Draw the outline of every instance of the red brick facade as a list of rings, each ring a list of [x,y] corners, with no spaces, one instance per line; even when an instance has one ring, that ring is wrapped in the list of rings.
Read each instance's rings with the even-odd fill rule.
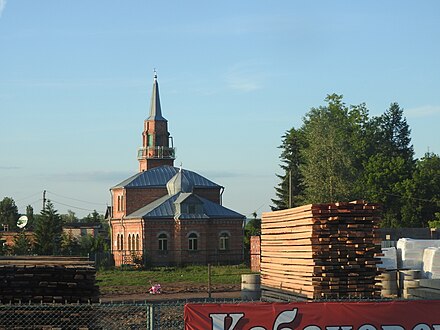
[[[222,187],[202,177],[204,184],[193,185],[191,191],[177,191],[169,192],[165,181],[158,185],[139,184],[135,185],[123,184],[111,189],[112,196],[111,229],[112,250],[116,266],[138,263],[156,265],[171,265],[217,263],[238,263],[243,261],[243,216],[221,206]],[[142,135],[142,148],[138,150],[139,171],[146,175],[161,166],[174,166],[174,150],[168,129],[167,122],[161,115],[157,81],[155,76],[150,116],[144,122],[144,129]],[[157,199],[166,200],[166,196],[170,196],[174,202],[167,204],[167,217],[158,211],[156,216],[151,216],[151,211],[160,206]],[[202,210],[200,205],[210,204],[209,208]],[[149,210],[148,215],[141,215],[145,208]],[[186,181],[182,184],[192,185]],[[185,202],[189,195],[193,196]],[[177,199],[181,192],[183,196]],[[219,206],[212,206],[213,202]]]
[[[125,264],[133,264],[135,261],[133,257],[149,265],[173,265],[219,263],[239,263],[243,261],[243,235],[240,221],[232,220],[189,220],[159,219],[155,221],[145,221],[141,219],[119,220],[112,219],[112,248],[116,267]],[[190,234],[196,234],[197,247],[190,248]],[[221,246],[221,234],[228,234],[228,246]],[[163,244],[167,244],[165,250]]]

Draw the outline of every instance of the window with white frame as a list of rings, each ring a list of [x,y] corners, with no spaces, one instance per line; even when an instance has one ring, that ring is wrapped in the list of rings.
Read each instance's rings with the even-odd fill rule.
[[[167,251],[168,249],[168,238],[166,234],[165,233],[161,233],[158,237],[158,247],[160,251]]]
[[[229,243],[230,237],[229,233],[225,232],[223,232],[220,234],[219,241],[219,249],[222,250],[229,250]]]
[[[196,233],[191,233],[188,237],[188,248],[190,251],[194,251],[198,250],[198,237]]]

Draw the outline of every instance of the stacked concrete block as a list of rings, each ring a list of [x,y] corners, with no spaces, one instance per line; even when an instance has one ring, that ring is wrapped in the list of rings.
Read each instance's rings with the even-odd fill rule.
[[[380,257],[381,263],[377,265],[379,268],[389,270],[395,270],[398,268],[397,265],[397,251],[395,247],[392,247],[388,248],[382,248],[382,253],[384,255]]]
[[[419,270],[400,270],[399,273],[399,286],[402,298],[408,299],[412,298],[412,296],[409,290],[413,288],[415,288],[419,287],[419,282],[421,278],[421,271]]]
[[[420,279],[418,282],[418,287],[408,288],[409,298],[414,299],[429,299],[440,300],[440,279]]]
[[[419,240],[407,238],[400,238],[397,243],[397,248],[401,264],[399,268],[406,269],[413,269],[422,270],[423,266],[423,253],[426,248],[435,247],[440,247],[440,240]]]
[[[424,250],[423,259],[423,277],[429,279],[440,279],[440,248],[430,247],[431,248],[427,248]]]

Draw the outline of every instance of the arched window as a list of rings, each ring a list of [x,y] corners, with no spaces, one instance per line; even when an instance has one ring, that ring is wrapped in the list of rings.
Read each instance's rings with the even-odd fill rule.
[[[168,249],[168,238],[166,234],[165,233],[161,233],[158,237],[158,247],[160,251],[167,251]]]
[[[136,234],[136,250],[139,251],[140,249],[140,245],[139,234]]]
[[[190,251],[194,251],[198,249],[198,237],[196,233],[191,233],[188,237],[188,248]]]
[[[229,250],[229,242],[230,236],[227,232],[223,232],[220,234],[219,241],[219,249],[222,250]]]
[[[132,250],[138,250],[136,249],[135,238],[135,234],[132,234],[132,242],[131,247],[132,245]]]
[[[124,250],[124,236],[122,233],[120,236],[120,249],[123,250]]]
[[[131,239],[131,234],[129,234],[128,237],[128,249],[129,251],[132,250]]]
[[[120,242],[120,234],[117,234],[117,250],[120,250],[121,249]]]

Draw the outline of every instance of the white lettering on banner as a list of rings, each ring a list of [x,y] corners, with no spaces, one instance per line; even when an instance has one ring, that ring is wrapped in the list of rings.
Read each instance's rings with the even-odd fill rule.
[[[362,325],[361,328],[360,326],[358,330],[377,330],[374,326],[369,324],[364,324],[366,325]]]
[[[244,313],[238,313],[236,314],[210,314],[210,318],[212,319],[212,330],[225,330],[225,322],[227,317],[229,317],[233,320],[228,330],[234,330],[236,325],[239,321],[244,315]]]
[[[404,327],[396,325],[385,325],[381,327],[382,329],[383,330],[405,330]]]
[[[420,324],[419,324],[414,327],[413,330],[430,330],[430,327],[426,324],[422,324],[424,323]]]
[[[292,327],[284,327],[280,328],[280,326],[289,324],[292,325],[298,313],[298,308],[294,308],[293,310],[287,310],[278,314],[273,324],[273,329],[267,329],[261,326],[257,326],[250,328],[236,328],[240,320],[246,315],[243,313],[227,313],[209,314],[212,321],[212,330],[299,330]],[[433,324],[432,327],[424,323],[420,323],[415,325],[412,330],[440,330],[440,324]],[[326,326],[324,330],[353,330],[353,326],[345,325],[343,326]],[[404,326],[396,325],[380,325],[381,330],[405,330]],[[370,324],[364,324],[356,330],[378,330],[376,327]],[[322,330],[318,325],[308,325],[301,330]],[[230,326],[226,329],[226,323],[227,319],[230,319]]]
[[[227,317],[229,317],[233,320],[228,330],[235,330],[235,327],[238,323],[240,319],[244,317],[244,313],[232,313],[230,314],[211,314],[209,315],[212,321],[212,330],[225,330],[225,322]],[[289,310],[281,312],[276,318],[273,326],[273,330],[294,330],[291,328],[283,328],[279,329],[280,325],[293,322],[296,316],[297,312],[297,308],[292,309],[294,310]],[[264,327],[256,326],[258,327],[253,327],[248,330],[268,330]]]

